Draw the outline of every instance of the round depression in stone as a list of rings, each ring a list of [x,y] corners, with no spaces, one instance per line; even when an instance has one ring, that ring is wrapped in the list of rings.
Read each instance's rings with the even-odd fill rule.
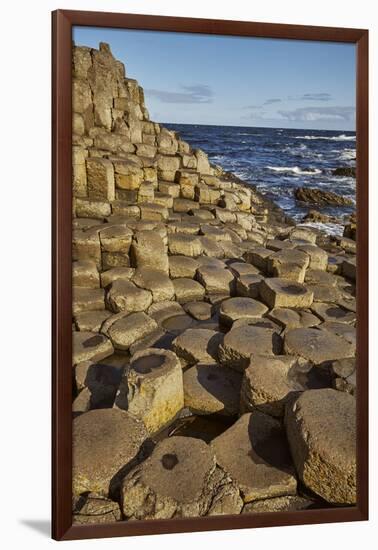
[[[215,459],[212,452],[205,442],[199,439],[180,436],[174,436],[164,440],[156,446],[151,457],[141,467],[141,480],[144,485],[151,488],[153,492],[164,497],[169,497],[180,503],[189,503],[199,498],[209,476],[215,466]]]
[[[167,350],[160,349],[148,348],[148,349],[135,354],[130,364],[130,370],[142,376],[160,376],[163,370],[177,367],[178,361],[176,355]]]

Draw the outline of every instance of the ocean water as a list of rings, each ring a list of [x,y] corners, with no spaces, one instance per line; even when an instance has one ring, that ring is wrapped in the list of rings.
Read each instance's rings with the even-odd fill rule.
[[[276,128],[240,127],[176,124],[165,123],[165,126],[176,131],[195,148],[201,148],[208,154],[210,161],[233,173],[248,183],[255,184],[258,190],[270,198],[299,223],[311,206],[306,207],[298,203],[294,197],[294,188],[301,186],[312,187],[332,191],[355,201],[355,191],[356,179],[332,175],[332,170],[339,167],[355,167],[356,144],[354,132],[340,131],[284,129]],[[331,233],[341,234],[342,230],[342,218],[353,212],[355,207],[315,207],[318,211],[338,218],[337,223],[321,224],[312,224]]]

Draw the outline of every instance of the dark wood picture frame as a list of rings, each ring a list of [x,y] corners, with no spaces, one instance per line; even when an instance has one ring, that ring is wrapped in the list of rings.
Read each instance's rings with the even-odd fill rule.
[[[278,24],[110,13],[56,10],[52,15],[52,254],[53,261],[52,283],[52,387],[52,537],[57,540],[66,540],[148,534],[215,530],[368,520],[368,514],[368,31],[359,29],[318,27]],[[357,503],[355,507],[252,514],[181,519],[122,522],[107,524],[72,526],[72,449],[71,401],[72,387],[71,362],[72,341],[71,324],[72,293],[71,270],[71,204],[72,196],[71,173],[71,67],[72,29],[74,25],[177,32],[355,43],[357,51],[357,118],[356,122],[357,208],[358,225],[357,238],[357,362]]]

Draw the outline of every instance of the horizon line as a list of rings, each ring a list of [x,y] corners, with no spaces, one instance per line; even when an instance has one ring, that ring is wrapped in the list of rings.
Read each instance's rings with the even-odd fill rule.
[[[338,129],[333,130],[329,129],[303,128],[297,128],[266,126],[250,126],[230,124],[206,124],[200,123],[170,122],[164,121],[159,124],[166,125],[171,125],[204,126],[227,127],[245,128],[256,129],[272,129],[289,130],[304,131],[327,132],[338,132],[342,133],[349,132],[356,134],[356,129],[352,130]]]

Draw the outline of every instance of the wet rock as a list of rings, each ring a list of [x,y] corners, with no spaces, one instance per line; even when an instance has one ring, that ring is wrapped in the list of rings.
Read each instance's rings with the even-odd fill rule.
[[[111,341],[102,334],[82,331],[84,332],[73,332],[73,356],[72,360],[74,365],[84,361],[90,360],[95,361],[100,360],[112,354],[114,350]]]
[[[193,301],[202,300],[205,294],[205,290],[203,286],[198,282],[188,278],[178,278],[173,280],[174,287],[176,300],[181,304]]]
[[[123,317],[117,320],[109,327],[108,332],[110,338],[115,348],[121,350],[127,351],[133,343],[148,335],[150,333],[158,327],[157,323],[150,317],[143,312],[138,312]]]
[[[224,415],[238,415],[239,409],[241,378],[241,374],[229,368],[215,364],[198,364],[185,371],[183,379],[184,381],[184,392],[185,406],[189,408],[192,413],[201,415],[217,413]]]
[[[281,345],[281,340],[275,331],[270,329],[246,325],[243,325],[233,329],[225,335],[223,342],[219,348],[218,354],[220,362],[237,370],[242,371],[248,366],[251,355],[272,355],[275,353],[279,353]]]
[[[355,204],[349,199],[332,192],[313,188],[303,188],[297,188],[294,193],[296,200],[303,202],[327,206],[329,205],[334,206],[347,206]]]
[[[122,517],[121,511],[118,503],[95,493],[90,493],[87,495],[81,495],[73,498],[72,520],[74,524],[85,525],[95,523],[112,523],[115,521],[120,521]]]
[[[115,409],[100,409],[90,411],[79,416],[73,422],[73,495],[89,492],[94,492],[106,497],[115,490],[120,481],[121,476],[133,463],[137,458],[147,434],[143,423],[135,419],[127,412]]]
[[[292,472],[290,457],[285,437],[279,422],[271,417],[258,411],[245,414],[230,428],[211,442],[211,447],[215,453],[217,464],[228,473],[239,488],[244,502],[250,502],[256,500],[286,495],[294,495],[296,491],[296,479]]]
[[[209,363],[213,363],[218,357],[218,349],[223,339],[223,334],[219,332],[207,329],[190,329],[192,328],[186,330],[175,339],[172,344],[173,351],[188,364],[192,365],[198,362]]]
[[[231,326],[233,322],[242,319],[255,319],[260,318],[269,310],[266,306],[260,302],[251,298],[245,297],[235,297],[223,301],[220,307],[219,314],[219,321],[226,326]]]
[[[107,293],[106,299],[109,309],[116,313],[119,312],[132,313],[146,310],[152,304],[152,293],[137,286],[132,282],[127,280],[117,279],[112,283],[110,288]]]
[[[183,380],[181,365],[176,355],[170,351],[149,348],[136,353],[131,360],[130,366],[123,378],[115,400],[115,407],[126,410],[134,416],[142,420],[149,433],[155,433],[171,421],[184,405]]]
[[[203,441],[193,438],[174,436],[164,440],[156,446],[151,456],[127,475],[122,484],[122,510],[127,519],[167,519],[173,517],[193,517],[205,515],[211,503],[212,489],[209,482],[215,469],[215,460],[212,451]]]
[[[354,167],[339,167],[333,170],[332,169],[332,174],[338,176],[348,177],[352,177],[355,178],[356,176],[356,168]]]
[[[353,356],[354,354],[354,346],[348,342],[343,338],[325,330],[319,330],[315,328],[298,328],[287,331],[285,335],[284,345],[285,353],[302,357],[316,364]]]
[[[328,223],[331,221],[331,217],[316,210],[312,209],[311,208],[305,216],[304,215],[303,221],[307,222],[324,223]]]
[[[355,415],[355,400],[351,395],[331,389],[307,390],[292,404],[287,408],[285,422],[287,434],[294,463],[299,476],[305,485],[328,502],[335,504],[354,504],[356,500],[356,438]]]
[[[263,301],[271,308],[283,307],[284,308],[306,308],[310,307],[313,301],[313,292],[306,288],[304,285],[289,279],[281,278],[267,278],[261,282],[260,289],[260,294]]]

